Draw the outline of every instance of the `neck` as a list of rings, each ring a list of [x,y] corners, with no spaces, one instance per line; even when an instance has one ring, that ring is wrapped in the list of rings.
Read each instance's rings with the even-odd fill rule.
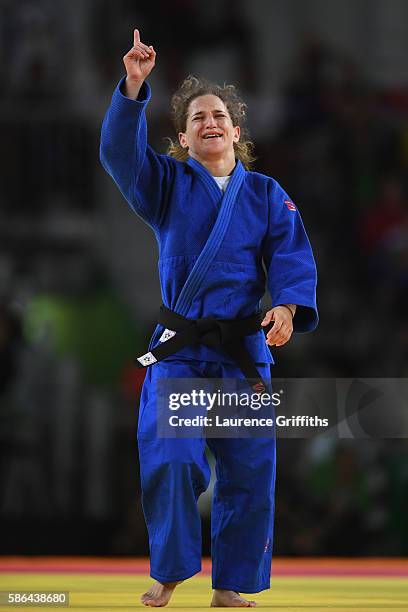
[[[216,177],[226,176],[230,175],[233,171],[236,163],[235,156],[234,152],[226,158],[218,159],[203,159],[191,152],[190,151],[190,156],[194,159],[199,162],[209,171],[212,176],[218,176]]]

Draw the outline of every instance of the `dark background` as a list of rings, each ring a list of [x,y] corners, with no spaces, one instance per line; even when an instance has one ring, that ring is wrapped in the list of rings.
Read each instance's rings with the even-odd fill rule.
[[[408,3],[403,0],[256,0],[158,1],[146,5],[128,0],[4,1],[0,5],[0,131],[1,137],[0,244],[0,554],[147,554],[147,539],[141,510],[136,439],[137,409],[142,374],[132,368],[132,359],[145,351],[160,301],[155,238],[132,212],[98,162],[99,129],[113,89],[123,73],[122,57],[132,45],[133,27],[139,27],[143,41],[156,47],[158,62],[150,80],[153,92],[149,113],[150,144],[164,152],[164,137],[173,134],[168,114],[170,95],[188,73],[237,84],[248,104],[248,126],[256,145],[256,170],[275,177],[299,206],[314,248],[319,272],[318,294],[321,323],[315,334],[294,337],[288,345],[275,351],[275,376],[308,377],[408,377],[408,217],[407,194],[408,138]],[[278,461],[275,554],[289,555],[408,555],[408,447],[406,439],[332,439],[278,440]],[[200,500],[204,519],[204,551],[209,553],[209,492]]]

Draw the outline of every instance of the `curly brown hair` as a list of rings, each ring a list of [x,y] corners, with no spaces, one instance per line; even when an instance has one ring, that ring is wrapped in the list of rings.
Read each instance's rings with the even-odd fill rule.
[[[192,100],[200,96],[212,94],[220,98],[226,106],[231,118],[233,125],[241,128],[241,138],[238,142],[234,142],[234,148],[236,157],[241,161],[246,169],[249,170],[255,160],[253,153],[254,146],[253,142],[249,140],[249,134],[247,130],[243,125],[246,119],[246,105],[239,96],[234,85],[226,84],[222,87],[203,78],[198,78],[194,76],[190,75],[183,82],[180,87],[173,95],[171,101],[171,115],[176,134],[186,131],[186,125],[189,106]],[[166,153],[180,161],[186,161],[188,158],[188,150],[182,147],[178,141],[173,141],[169,138],[170,144]]]

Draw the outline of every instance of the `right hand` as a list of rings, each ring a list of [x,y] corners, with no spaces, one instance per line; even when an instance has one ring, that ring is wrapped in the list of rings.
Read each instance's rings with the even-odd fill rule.
[[[130,85],[142,84],[155,66],[155,62],[156,54],[152,46],[148,46],[141,42],[139,31],[135,28],[133,46],[123,58],[123,60],[127,74],[126,82]]]

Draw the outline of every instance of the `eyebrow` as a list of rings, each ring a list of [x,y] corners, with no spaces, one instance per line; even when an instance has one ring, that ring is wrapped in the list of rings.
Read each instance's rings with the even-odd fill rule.
[[[191,116],[192,118],[196,116],[203,115],[205,111],[198,111]],[[226,111],[221,109],[215,109],[215,110],[211,112],[219,113],[223,113],[226,114]]]

